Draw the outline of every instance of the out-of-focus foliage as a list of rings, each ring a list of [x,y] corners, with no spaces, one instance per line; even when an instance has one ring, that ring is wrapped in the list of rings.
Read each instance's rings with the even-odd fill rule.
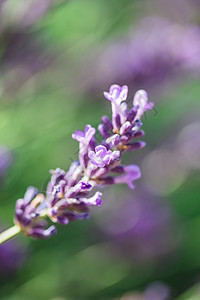
[[[104,191],[104,206],[95,210],[91,219],[73,223],[65,227],[59,226],[57,235],[46,241],[40,241],[19,237],[17,242],[28,256],[9,277],[2,275],[0,264],[0,298],[5,300],[86,299],[129,299],[127,295],[140,295],[131,299],[154,300],[145,297],[145,292],[153,282],[162,282],[170,289],[170,295],[167,299],[190,300],[199,299],[200,251],[200,199],[199,195],[200,177],[199,131],[200,91],[198,69],[194,71],[186,67],[183,77],[181,72],[170,78],[152,86],[144,80],[142,88],[149,86],[150,100],[155,101],[155,110],[144,117],[144,128],[146,135],[147,147],[142,151],[127,155],[127,161],[140,164],[143,176],[136,184],[136,190],[129,192],[125,186],[114,188],[110,187]],[[98,56],[96,50],[97,45],[104,46],[119,39],[123,43],[133,29],[139,32],[139,25],[144,17],[166,17],[176,28],[176,23],[186,26],[198,26],[200,4],[196,1],[124,0],[110,0],[39,1],[5,0],[0,2],[0,145],[9,148],[13,157],[13,164],[4,176],[0,189],[0,223],[9,228],[12,224],[15,201],[24,194],[27,186],[34,185],[44,192],[49,178],[48,171],[56,167],[67,168],[78,155],[76,142],[72,140],[71,135],[76,129],[83,129],[88,122],[96,127],[102,115],[108,114],[109,105],[100,92],[105,87],[99,86],[84,93],[85,82],[91,79],[90,66],[86,66],[86,72],[82,74],[82,62],[89,53],[94,61]],[[134,78],[129,76],[131,92],[136,90]],[[102,77],[106,75],[101,67]],[[107,82],[107,89],[112,82]]]

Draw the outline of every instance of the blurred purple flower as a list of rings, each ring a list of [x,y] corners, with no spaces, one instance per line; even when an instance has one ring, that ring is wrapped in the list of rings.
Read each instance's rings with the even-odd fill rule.
[[[12,3],[13,1],[8,0],[2,2],[0,6],[0,45],[3,50],[1,57],[1,72],[3,75],[3,91],[7,94],[15,94],[24,82],[25,82],[36,73],[52,64],[54,54],[49,52],[41,42],[41,40],[37,38],[35,31],[30,31],[29,28],[45,15],[50,9],[52,1],[50,0],[42,0],[44,1],[36,0],[18,1],[18,3]],[[16,73],[20,75],[16,77]]]
[[[72,138],[78,141],[82,146],[82,144],[87,146],[90,142],[91,140],[94,136],[96,131],[95,128],[94,128],[90,125],[86,125],[85,128],[84,132],[80,130],[76,130],[76,131],[73,135],[72,133]]]
[[[128,93],[128,87],[125,85],[121,87],[118,85],[116,84],[111,86],[109,92],[104,92],[104,96],[109,100],[112,102],[117,104],[117,105],[121,104],[121,102],[126,100]]]
[[[39,192],[36,188],[29,186],[25,194],[23,199],[18,199],[16,203],[15,218],[15,224],[19,226],[22,232],[26,235],[31,236],[37,238],[47,238],[55,234],[56,232],[55,226],[50,226],[48,229],[46,220],[41,219],[37,219],[40,215],[41,209],[42,211],[45,207],[43,206],[44,202],[44,197],[41,193],[40,195]]]
[[[134,196],[123,193],[123,204],[115,202],[117,201],[115,194],[107,200],[110,201],[105,202],[101,212],[97,213],[96,218],[98,226],[111,241],[113,250],[117,255],[125,257],[134,263],[157,260],[164,255],[175,249],[180,241],[180,232],[177,220],[168,204],[162,199],[157,198],[148,191],[135,191]],[[117,196],[121,199],[120,195]]]
[[[80,77],[76,78],[76,87],[78,81],[81,88],[81,92],[85,91],[92,92],[100,92],[100,87],[105,86],[110,82],[128,83],[130,86],[139,87],[143,86],[147,88],[153,87],[158,88],[158,82],[170,80],[172,75],[181,75],[185,72],[189,72],[195,74],[200,71],[200,28],[195,25],[182,25],[160,17],[148,17],[139,22],[128,34],[120,39],[111,41],[103,45],[99,45],[91,50],[89,54],[85,55],[79,73]]]
[[[134,186],[132,182],[141,177],[141,173],[139,167],[136,165],[127,165],[129,166],[124,166],[123,171],[125,174],[114,178],[114,182],[118,184],[120,183],[124,183],[128,185],[130,187],[128,188],[134,189]]]
[[[128,293],[124,295],[119,299],[122,300],[167,300],[171,299],[170,294],[170,288],[165,284],[161,282],[154,282],[148,286],[147,287],[144,291],[145,292],[134,292]]]
[[[138,106],[139,107],[136,115],[136,119],[140,119],[142,115],[143,115],[145,111],[150,110],[154,107],[154,103],[150,102],[148,102],[148,96],[146,91],[144,90],[140,90],[136,92],[134,96],[133,103],[134,106]]]
[[[85,127],[85,128],[84,132],[80,130],[76,130],[76,131],[73,135],[72,133],[72,138],[78,141],[79,143],[79,158],[81,165],[85,167],[86,168],[88,164],[88,148],[91,148],[89,149],[94,150],[95,143],[94,140],[94,136],[96,132],[95,127],[94,129],[91,125],[87,124]]]
[[[0,277],[3,276],[7,276],[11,275],[16,272],[19,267],[26,261],[27,257],[27,252],[23,246],[16,239],[12,239],[1,245],[0,246]],[[3,231],[2,225],[0,231],[0,232]]]
[[[120,154],[120,151],[118,150],[112,152],[111,150],[107,150],[107,149],[105,146],[101,145],[95,147],[95,152],[93,151],[89,151],[88,155],[92,163],[97,166],[101,168],[102,168],[106,165],[108,165],[111,161],[116,159],[119,158]]]
[[[168,300],[170,295],[170,290],[168,286],[163,283],[159,282],[155,282],[151,284],[150,284],[144,292],[144,300]]]
[[[0,147],[0,177],[2,177],[6,171],[11,165],[13,161],[13,157],[11,152],[8,148],[1,146]]]

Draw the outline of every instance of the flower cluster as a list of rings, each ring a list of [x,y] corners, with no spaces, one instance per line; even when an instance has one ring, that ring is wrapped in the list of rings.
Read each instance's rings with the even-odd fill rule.
[[[91,192],[94,187],[125,183],[132,189],[134,188],[133,181],[141,177],[140,168],[135,165],[128,165],[126,166],[121,164],[121,157],[124,152],[139,149],[145,146],[145,143],[141,141],[132,141],[143,136],[144,132],[140,129],[142,125],[141,118],[145,111],[152,109],[154,103],[148,102],[147,93],[143,90],[139,90],[135,95],[133,101],[133,106],[129,111],[127,104],[123,101],[127,100],[128,86],[121,87],[115,84],[111,86],[109,92],[105,92],[104,95],[111,103],[112,109],[112,121],[106,116],[101,118],[102,123],[97,127],[102,137],[101,143],[97,143],[95,137],[96,129],[87,124],[84,131],[77,130],[72,136],[75,140],[79,142],[79,161],[74,161],[67,172],[59,168],[50,171],[51,175],[51,179],[47,187],[46,197],[39,193],[37,189],[29,187],[23,199],[19,199],[16,204],[15,223],[26,235],[39,238],[47,238],[55,233],[55,228],[53,225],[46,229],[47,224],[43,217],[49,216],[50,220],[56,223],[67,224],[71,221],[85,219],[89,217],[92,206],[101,206],[102,202],[102,193],[98,191],[93,194]]]
[[[47,224],[46,220],[42,219],[44,206],[46,205],[44,197],[44,195],[39,193],[39,191],[35,188],[31,186],[29,186],[25,194],[23,199],[18,199],[16,203],[15,218],[14,220],[15,224],[19,226],[21,230],[25,235],[30,236],[37,238],[47,238],[56,233],[55,226],[50,226],[50,227],[46,229]]]

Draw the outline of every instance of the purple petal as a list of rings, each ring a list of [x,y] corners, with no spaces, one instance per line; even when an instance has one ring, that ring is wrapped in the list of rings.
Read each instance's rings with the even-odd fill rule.
[[[96,132],[95,127],[94,129],[91,125],[87,124],[89,125],[86,125],[85,130],[85,139],[87,143],[89,143],[91,139],[92,139]]]
[[[135,93],[133,101],[133,105],[135,106],[139,105],[140,110],[141,109],[145,109],[144,108],[148,101],[148,95],[146,91],[144,90],[139,90]]]
[[[112,123],[108,117],[107,116],[103,116],[101,119],[102,123],[106,126],[107,129],[112,131],[113,128]]]
[[[67,217],[63,216],[58,216],[57,219],[58,222],[64,225],[67,225],[69,223],[69,219]]]
[[[101,192],[96,192],[95,195],[88,199],[87,198],[81,199],[79,200],[81,201],[88,205],[92,205],[101,206],[101,204],[104,202],[101,200],[102,194]]]
[[[149,102],[145,105],[144,109],[146,110],[150,110],[154,107],[154,103],[153,102]]]
[[[109,94],[108,92],[104,92],[104,95],[106,98],[114,103],[117,103],[119,105],[122,101],[126,100],[128,92],[128,87],[124,85],[125,86],[120,87],[119,85],[115,84],[111,86],[109,90]]]
[[[131,189],[134,189],[134,186],[132,182],[133,181],[140,178],[141,177],[141,173],[139,167],[135,165],[124,166],[124,171],[127,173],[121,176],[115,177],[114,180],[116,184],[126,183]]]
[[[130,122],[128,121],[127,121],[121,126],[120,130],[120,134],[123,135],[130,131],[132,128],[132,126]]]
[[[26,192],[24,196],[24,202],[25,204],[29,204],[36,196],[38,193],[38,189],[34,187],[30,186],[31,187],[28,187]]]
[[[97,155],[99,153],[104,156],[105,155],[107,154],[107,148],[106,147],[102,145],[99,145],[95,147],[95,151]]]
[[[108,130],[105,125],[101,124],[99,124],[98,127],[98,129],[100,133],[103,137],[105,139],[107,139],[110,135],[109,131]]]
[[[127,145],[127,151],[131,151],[141,149],[146,146],[146,142],[142,141],[137,141],[139,142],[135,142],[131,144],[127,144],[126,147]]]
[[[108,154],[103,158],[103,166],[101,167],[105,167],[104,166],[109,164],[111,160],[111,156],[112,155]]]
[[[72,133],[72,138],[78,141],[79,142],[83,142],[85,137],[85,136],[84,132],[80,131],[81,130],[76,130],[76,131],[73,135]]]
[[[120,140],[120,138],[118,134],[117,134],[110,136],[106,141],[106,143],[111,144],[113,146],[117,146],[119,144]]]

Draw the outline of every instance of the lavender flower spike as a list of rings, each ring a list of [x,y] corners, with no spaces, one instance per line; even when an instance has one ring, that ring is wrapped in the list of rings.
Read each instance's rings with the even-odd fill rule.
[[[79,142],[79,161],[74,161],[67,172],[59,168],[50,171],[51,175],[51,179],[47,186],[46,196],[42,194],[34,187],[29,187],[23,198],[16,201],[15,226],[0,235],[0,244],[21,231],[27,236],[38,238],[46,238],[55,234],[55,226],[51,226],[47,229],[47,222],[43,219],[47,217],[53,222],[67,225],[70,221],[83,220],[89,217],[92,206],[101,206],[102,202],[102,193],[98,190],[93,196],[89,196],[91,191],[94,187],[102,187],[106,185],[121,184],[126,184],[132,189],[134,188],[133,181],[141,177],[141,173],[139,167],[135,165],[122,166],[121,161],[121,157],[125,152],[140,149],[146,145],[143,141],[130,142],[145,135],[141,129],[142,123],[140,119],[145,111],[152,108],[153,104],[148,102],[147,93],[143,90],[138,91],[134,96],[133,107],[129,111],[125,101],[127,97],[128,90],[127,86],[121,86],[115,84],[110,87],[109,93],[104,93],[105,97],[111,102],[112,108],[112,124],[109,118],[105,116],[101,119],[102,123],[97,127],[103,138],[99,144],[95,139],[95,134],[96,130],[90,125],[86,125],[84,132],[78,130],[71,136]]]

